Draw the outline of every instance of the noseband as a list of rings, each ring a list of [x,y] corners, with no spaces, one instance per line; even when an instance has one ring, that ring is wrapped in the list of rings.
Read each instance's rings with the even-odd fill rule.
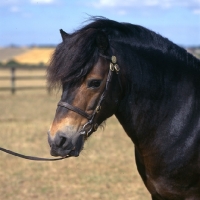
[[[67,108],[68,109],[88,119],[88,123],[87,121],[85,125],[84,123],[82,130],[79,132],[84,135],[85,135],[85,139],[86,138],[91,135],[91,133],[97,130],[99,125],[99,124],[94,122],[94,119],[97,113],[101,110],[101,106],[102,102],[105,98],[111,82],[113,76],[114,70],[118,76],[119,73],[120,69],[117,63],[117,60],[115,56],[110,57],[100,54],[100,56],[110,61],[110,65],[108,74],[105,87],[103,92],[97,104],[96,108],[93,112],[92,114],[89,114],[79,108],[72,105],[66,102],[60,101],[58,104],[58,106]],[[121,89],[122,89],[121,80],[120,82],[119,75],[118,77],[119,83]],[[89,126],[90,127],[89,130],[85,129]]]

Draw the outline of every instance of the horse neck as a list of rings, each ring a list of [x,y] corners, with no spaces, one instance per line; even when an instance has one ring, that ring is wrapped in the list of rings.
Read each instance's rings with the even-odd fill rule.
[[[132,62],[134,65],[129,64],[130,68],[125,70],[129,71],[125,75],[128,82],[126,94],[122,100],[118,110],[116,116],[126,132],[137,146],[142,144],[140,143],[150,142],[152,139],[152,135],[154,135],[154,139],[161,136],[159,134],[173,134],[173,129],[175,128],[178,134],[181,130],[182,125],[186,120],[185,115],[187,117],[197,110],[194,105],[195,103],[195,98],[200,97],[200,84],[199,79],[200,73],[195,70],[188,67],[181,69],[182,65],[177,62],[178,66],[167,66],[166,63],[164,67],[160,66],[156,66],[141,59],[139,62]],[[179,127],[173,124],[173,120],[180,121]],[[170,128],[170,124],[174,125],[168,131],[161,127],[166,126]],[[195,62],[199,63],[199,61],[194,58]],[[200,104],[198,104],[198,108],[200,109]],[[193,58],[189,55],[190,60]]]

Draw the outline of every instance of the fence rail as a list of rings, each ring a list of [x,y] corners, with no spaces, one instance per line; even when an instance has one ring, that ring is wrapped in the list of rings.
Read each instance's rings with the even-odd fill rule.
[[[43,75],[37,75],[27,76],[16,75],[16,71],[20,69],[21,70],[32,70],[30,71],[39,70],[44,70],[47,68],[40,66],[42,67],[25,67],[11,66],[7,66],[5,67],[0,67],[0,70],[10,70],[10,76],[1,76],[0,74],[0,81],[4,81],[10,80],[10,86],[8,87],[1,87],[1,84],[0,87],[0,91],[6,91],[10,90],[12,94],[16,94],[14,93],[18,90],[26,90],[43,89],[47,89],[49,92],[49,88],[45,86],[16,86],[16,81],[25,80],[25,81],[40,80],[44,80],[47,78]]]
[[[17,76],[16,75],[15,80],[38,80],[45,79],[45,76]],[[0,80],[11,80],[11,78],[12,77],[8,76],[3,77],[5,76],[0,76]]]

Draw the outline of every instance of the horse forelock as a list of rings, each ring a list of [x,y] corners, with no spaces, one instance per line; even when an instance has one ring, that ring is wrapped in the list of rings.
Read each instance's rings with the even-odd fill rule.
[[[97,61],[98,59],[98,50],[95,41],[97,30],[91,29],[87,29],[89,30],[76,32],[70,35],[69,39],[65,41],[58,45],[50,61],[50,63],[47,69],[47,77],[48,83],[50,87],[58,86],[65,82],[77,82],[89,72]]]

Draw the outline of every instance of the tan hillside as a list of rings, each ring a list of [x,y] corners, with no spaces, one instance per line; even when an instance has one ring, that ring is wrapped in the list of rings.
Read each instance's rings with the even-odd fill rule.
[[[17,56],[22,54],[30,50],[28,49],[30,48],[23,47],[19,48],[11,47],[7,47],[5,48],[0,48],[0,62],[6,63],[9,60],[13,59],[14,56]]]
[[[19,55],[13,57],[14,60],[20,63],[25,64],[35,64],[44,63],[46,65],[50,59],[50,58],[54,51],[54,48],[33,48],[26,52]]]

